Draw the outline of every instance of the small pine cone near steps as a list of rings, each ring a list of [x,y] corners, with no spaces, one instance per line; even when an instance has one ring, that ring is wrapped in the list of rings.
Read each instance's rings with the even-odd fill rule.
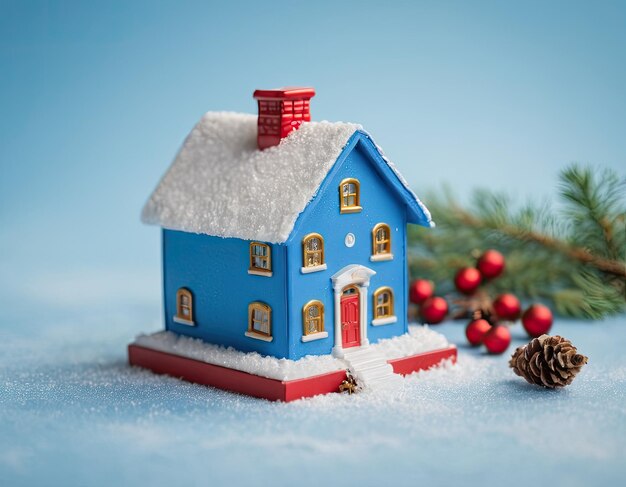
[[[516,374],[524,378],[530,383],[549,388],[563,387],[570,384],[588,359],[585,355],[579,354],[576,347],[568,340],[560,336],[550,336],[545,334],[530,341],[527,345],[517,348],[509,362],[510,366]]]
[[[353,394],[359,391],[359,387],[354,376],[349,373],[348,372],[346,380],[342,381],[339,387],[339,392],[344,393]]]

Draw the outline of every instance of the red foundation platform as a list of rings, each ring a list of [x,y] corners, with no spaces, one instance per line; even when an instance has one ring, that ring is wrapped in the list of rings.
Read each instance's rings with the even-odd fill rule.
[[[337,392],[342,381],[346,379],[346,370],[340,370],[305,378],[283,381],[260,376],[145,347],[134,344],[128,346],[129,364],[148,369],[157,374],[164,374],[196,383],[264,399],[287,402],[316,395]],[[450,359],[455,363],[457,355],[457,347],[451,346],[446,349],[436,350],[388,361],[392,366],[395,373],[405,375],[436,366],[443,360]]]

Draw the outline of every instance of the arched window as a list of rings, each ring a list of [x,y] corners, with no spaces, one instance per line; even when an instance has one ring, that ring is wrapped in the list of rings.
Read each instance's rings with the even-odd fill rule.
[[[271,277],[272,273],[271,260],[271,249],[269,245],[258,242],[251,242],[249,250],[250,256],[250,266],[248,272],[249,274],[262,275]]]
[[[271,310],[270,306],[261,302],[253,302],[249,304],[248,313],[248,329],[246,333],[246,336],[267,341],[272,341],[271,314]]]
[[[359,212],[363,209],[360,205],[360,184],[358,180],[353,178],[348,178],[341,181],[339,188],[340,204],[340,213],[352,213]]]
[[[394,301],[393,292],[390,287],[381,287],[376,290],[373,295],[374,313],[374,320],[373,324],[387,324],[386,323],[379,322],[383,320],[391,318],[395,318],[394,311]],[[376,320],[380,321],[377,323]]]
[[[322,332],[324,331],[324,307],[322,302],[317,300],[311,300],[303,308],[303,335],[310,335]]]
[[[176,314],[173,319],[177,323],[195,326],[193,319],[193,297],[191,291],[185,288],[181,288],[177,291],[176,298]]]
[[[326,266],[324,256],[324,239],[319,233],[312,233],[305,236],[302,243],[303,249],[303,262],[302,273],[308,273],[326,269]]]
[[[378,260],[390,260],[394,257],[391,251],[391,234],[390,227],[384,223],[379,223],[372,229],[372,253],[371,260],[375,261]]]

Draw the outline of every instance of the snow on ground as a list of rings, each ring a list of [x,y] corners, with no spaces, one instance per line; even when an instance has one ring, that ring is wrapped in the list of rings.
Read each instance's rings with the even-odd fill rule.
[[[352,396],[333,394],[287,403],[276,403],[242,396],[157,375],[126,365],[126,343],[141,331],[160,329],[158,305],[132,311],[116,306],[114,311],[106,309],[53,311],[31,306],[32,313],[15,312],[0,299],[0,412],[0,485],[13,487],[37,485],[67,486],[204,485],[236,487],[254,485],[378,485],[549,486],[620,485],[626,475],[626,374],[622,353],[626,335],[622,317],[596,324],[557,320],[553,332],[569,337],[591,360],[569,388],[557,391],[544,390],[525,383],[507,368],[508,355],[492,357],[464,345],[463,326],[452,322],[433,327],[459,346],[459,363],[406,377],[394,391],[366,391]],[[513,329],[513,348],[525,342],[519,325]]]
[[[281,359],[262,355],[258,353],[244,353],[234,349],[207,343],[201,340],[178,335],[167,331],[161,331],[150,335],[142,334],[137,337],[134,343],[141,346],[226,367],[277,380],[292,380],[326,373],[346,368],[346,363],[329,355],[319,356],[307,356],[297,360]],[[389,359],[404,357],[433,350],[448,348],[449,344],[444,336],[426,327],[411,325],[408,333],[401,336],[383,340],[371,346]]]

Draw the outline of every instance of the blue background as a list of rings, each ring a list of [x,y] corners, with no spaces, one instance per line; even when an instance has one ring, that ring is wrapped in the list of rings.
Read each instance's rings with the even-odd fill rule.
[[[440,479],[477,484],[489,479],[522,484],[530,473],[553,484],[621,480],[624,475],[624,412],[623,323],[585,324],[557,323],[556,331],[570,336],[592,356],[587,372],[565,394],[553,395],[525,388],[506,371],[505,357],[469,362],[471,375],[462,381],[417,383],[403,400],[375,408],[365,399],[348,408],[344,398],[328,399],[335,416],[324,429],[312,420],[323,401],[275,407],[193,386],[182,386],[126,369],[123,346],[138,332],[161,329],[159,230],[138,224],[139,210],[191,128],[206,110],[254,111],[253,89],[297,84],[314,85],[318,94],[312,101],[312,118],[361,122],[419,192],[447,181],[463,199],[478,184],[532,199],[552,196],[558,169],[573,160],[626,168],[626,2],[433,2],[49,2],[0,0],[0,483],[8,485],[92,483],[124,485],[150,477],[154,483],[204,483],[208,457],[219,484],[235,470],[241,479],[275,478],[283,453],[311,479],[381,480],[386,473],[410,480]],[[353,420],[366,425],[346,444],[367,461],[352,464],[339,430]],[[264,449],[277,454],[268,464],[246,469],[238,463],[244,454],[255,455]],[[460,330],[446,324],[449,336],[462,342]],[[326,461],[326,469],[317,468],[316,457]],[[172,450],[184,454],[172,462]]]
[[[0,272],[17,294],[29,285],[48,291],[52,280],[65,300],[72,300],[69,284],[80,283],[82,299],[99,299],[105,294],[146,300],[158,293],[158,229],[139,226],[138,212],[192,127],[206,110],[256,111],[251,94],[255,88],[297,84],[313,85],[319,94],[312,100],[312,118],[360,122],[369,131],[415,188],[422,191],[447,181],[462,197],[478,184],[523,197],[550,197],[558,170],[572,160],[626,168],[626,4],[622,2],[423,2],[185,2],[171,1],[49,2],[1,0],[0,13]],[[112,275],[85,284],[83,272],[73,273],[78,266],[93,276]],[[122,275],[126,284],[111,285]],[[58,284],[60,275],[68,286]]]

